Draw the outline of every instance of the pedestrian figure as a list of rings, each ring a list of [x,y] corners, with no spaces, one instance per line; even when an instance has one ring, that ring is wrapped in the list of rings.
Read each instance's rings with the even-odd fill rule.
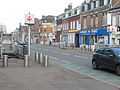
[[[52,42],[50,40],[49,45],[50,46]]]

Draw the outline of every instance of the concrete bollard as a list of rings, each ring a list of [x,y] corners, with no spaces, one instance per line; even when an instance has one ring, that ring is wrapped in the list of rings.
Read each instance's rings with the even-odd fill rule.
[[[3,67],[8,67],[8,55],[4,55],[3,58]]]
[[[29,57],[30,56],[26,55],[24,57],[24,67],[28,67],[29,65]]]
[[[44,55],[43,63],[44,67],[48,67],[48,63],[49,59],[48,55]]]
[[[35,62],[38,62],[38,52],[35,52]]]

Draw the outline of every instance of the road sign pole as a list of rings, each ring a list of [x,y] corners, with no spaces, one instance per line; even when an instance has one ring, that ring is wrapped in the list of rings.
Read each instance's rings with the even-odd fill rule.
[[[30,37],[31,39],[30,32],[31,34],[30,29],[30,25],[27,27],[29,27],[28,32],[28,54],[30,57],[30,44],[31,42]]]
[[[30,32],[31,27],[30,26],[34,24],[34,19],[33,15],[30,14],[30,11],[25,17],[25,22],[28,26],[28,56],[30,56],[30,50],[31,38],[31,30]]]

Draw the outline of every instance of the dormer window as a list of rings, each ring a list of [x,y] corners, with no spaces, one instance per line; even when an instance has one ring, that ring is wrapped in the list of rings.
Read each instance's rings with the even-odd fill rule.
[[[94,4],[95,3],[91,2],[91,9],[94,9]]]
[[[100,0],[99,6],[104,6],[104,0]]]
[[[83,5],[85,6],[85,11],[89,10],[88,9],[88,5],[87,4]]]
[[[68,16],[71,16],[71,12],[70,13],[69,11]]]
[[[64,13],[63,18],[65,18],[65,14]]]
[[[92,9],[91,8],[91,4],[90,3],[86,4],[88,5],[88,10]]]
[[[96,8],[96,1],[92,2],[94,3],[94,8]]]
[[[110,4],[110,0],[108,0],[108,4]]]
[[[83,4],[81,9],[83,9],[80,11],[84,12],[85,10],[85,6]]]
[[[78,9],[74,10],[74,14],[77,14],[77,10]]]
[[[99,0],[97,0],[96,3],[96,8],[100,7],[99,6]]]
[[[104,5],[107,5],[108,4],[108,0],[104,0]]]

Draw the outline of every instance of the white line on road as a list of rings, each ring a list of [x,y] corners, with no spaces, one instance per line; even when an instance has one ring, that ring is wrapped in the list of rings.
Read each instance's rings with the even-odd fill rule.
[[[91,59],[93,58],[89,56],[79,55],[73,55],[74,57],[87,59]]]
[[[82,57],[79,55],[73,55],[76,57]]]
[[[116,84],[111,83],[111,82],[100,79],[99,79],[96,77],[91,75],[87,75],[87,76],[92,78],[98,81],[100,81],[107,84],[114,86],[118,88],[120,88],[120,86]],[[68,68],[66,69],[69,69],[81,74],[78,70],[71,68],[66,67]],[[87,74],[82,74],[85,75]]]
[[[71,55],[68,53],[62,53],[62,55]]]
[[[51,59],[58,60],[58,58],[56,57],[50,56]]]
[[[96,80],[100,81],[104,83],[106,83],[113,86],[120,88],[120,86],[112,83],[111,82],[100,79],[99,79],[96,77],[92,75],[88,74],[87,75],[89,77],[90,77]],[[80,71],[73,68],[65,67],[66,68],[74,71],[78,73],[82,74],[81,72]],[[59,58],[51,56],[50,57],[50,58],[55,60],[59,60]],[[60,62],[69,64],[69,62],[67,61],[60,61]],[[82,75],[86,75],[86,74],[84,74]]]

